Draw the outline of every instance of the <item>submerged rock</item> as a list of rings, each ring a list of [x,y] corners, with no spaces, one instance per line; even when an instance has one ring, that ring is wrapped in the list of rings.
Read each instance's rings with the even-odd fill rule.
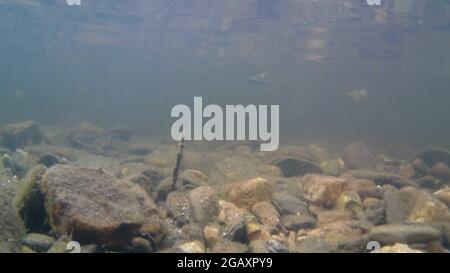
[[[58,157],[58,156],[55,155],[50,153],[46,153],[42,155],[41,155],[38,160],[38,164],[41,164],[48,168],[53,166],[54,165],[58,164],[60,161]]]
[[[236,242],[235,242],[224,240],[214,245],[214,246],[210,251],[210,253],[244,253],[248,252],[248,248],[247,245]]]
[[[176,247],[175,250],[178,253],[205,253],[206,250],[205,247],[200,241],[196,240],[191,242],[185,243]]]
[[[450,165],[450,153],[447,149],[434,147],[427,147],[427,148],[418,154],[417,157],[424,161],[427,166],[433,166],[438,163],[441,162],[446,163],[444,164]]]
[[[322,162],[320,165],[320,167],[323,173],[327,175],[335,176],[339,176],[345,168],[345,165],[342,159],[338,159],[334,160],[331,160]]]
[[[43,135],[39,128],[38,124],[33,121],[23,121],[25,122],[15,124],[11,124],[1,127],[0,132],[2,145],[12,150],[16,150],[17,148],[21,148],[41,142],[43,138]]]
[[[289,253],[289,251],[288,247],[279,242],[275,240],[255,240],[257,241],[252,241],[249,245],[249,249],[250,253]]]
[[[280,216],[278,212],[272,204],[264,201],[256,203],[252,206],[251,211],[257,218],[258,220],[262,225],[276,229],[280,223]]]
[[[316,222],[315,218],[310,216],[302,215],[286,215],[281,218],[282,223],[288,230],[297,231],[300,229],[307,229],[312,228],[315,226]]]
[[[218,215],[220,210],[219,201],[218,195],[216,190],[209,186],[200,186],[189,192],[189,198],[192,211],[193,218],[200,224],[205,225],[209,223],[214,221]]]
[[[347,169],[374,169],[376,166],[378,161],[367,146],[362,142],[355,142],[348,145],[344,150],[342,154],[342,159]]]
[[[272,198],[273,190],[273,184],[263,178],[258,177],[243,182],[239,182],[228,184],[223,187],[220,192],[221,197],[225,200],[229,201],[235,204],[240,207],[244,207],[249,209],[255,204],[261,201],[271,202]]]
[[[360,170],[354,170],[347,173],[356,178],[363,179],[367,179],[372,181],[381,186],[386,185],[391,185],[395,187],[400,188],[406,186],[417,186],[413,181],[404,177],[394,174],[380,171]]]
[[[274,165],[278,167],[281,171],[285,177],[303,176],[310,173],[321,174],[322,172],[320,166],[313,162],[306,160],[297,158],[289,157],[290,158],[285,158],[274,161]]]
[[[391,246],[385,246],[377,250],[372,251],[371,253],[423,253],[422,251],[410,248],[409,246],[404,244],[397,243]]]
[[[442,179],[446,181],[450,180],[450,170],[449,166],[445,163],[443,162],[439,162],[433,166],[430,172],[431,175],[439,179]]]
[[[147,194],[137,186],[118,180],[113,176],[101,169],[63,165],[56,165],[48,170],[43,177],[42,190],[45,196],[45,204],[52,229],[61,234],[72,234],[73,239],[81,242],[103,244],[110,246],[120,245],[129,242],[137,233],[142,232],[149,234],[154,238],[164,233],[164,229],[156,206]]]
[[[424,243],[428,243],[434,241],[440,240],[441,232],[437,229],[430,226],[422,225],[385,225],[383,226],[379,226],[374,228],[370,231],[369,236],[371,240],[376,241],[383,245],[389,245],[397,243],[416,244]]]
[[[316,205],[321,205],[327,207],[333,206],[338,198],[345,190],[346,181],[344,179],[335,177],[322,175],[311,174],[303,177],[300,187],[300,191],[306,200]]]
[[[281,215],[288,215],[292,214],[303,215],[308,215],[310,214],[308,210],[307,204],[296,197],[288,194],[286,193],[274,193],[273,195],[272,202],[278,211]]]
[[[403,187],[399,192],[399,196],[403,207],[406,212],[406,216],[408,221],[419,223],[430,224],[450,222],[450,212],[447,206],[426,192],[418,190],[417,188],[411,187]]]
[[[49,250],[53,245],[56,241],[55,239],[47,235],[43,234],[33,233],[29,233],[24,239],[23,237],[22,243],[26,246],[30,247],[33,250],[39,252],[45,252]]]
[[[445,204],[450,208],[450,188],[446,188],[441,190],[440,190],[434,193],[433,196]]]

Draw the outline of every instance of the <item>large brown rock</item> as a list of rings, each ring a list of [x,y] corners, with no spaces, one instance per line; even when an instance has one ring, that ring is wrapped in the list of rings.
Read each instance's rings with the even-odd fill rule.
[[[165,232],[158,212],[158,208],[144,190],[133,184],[118,180],[113,176],[102,169],[72,166],[68,165],[56,165],[48,170],[44,175],[41,189],[44,194],[46,209],[52,229],[62,234],[72,234],[74,240],[82,242],[90,242],[112,246],[129,242],[138,232],[144,232],[154,238],[159,237]]]
[[[346,180],[341,178],[337,178],[332,176],[319,175],[315,174],[310,174],[303,177],[302,182],[300,186],[300,190],[305,199],[315,205],[321,205],[326,207],[330,207],[334,205],[337,199],[345,190],[346,184]]]

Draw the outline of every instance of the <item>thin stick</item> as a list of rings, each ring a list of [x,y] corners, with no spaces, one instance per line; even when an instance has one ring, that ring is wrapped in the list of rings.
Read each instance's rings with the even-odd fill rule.
[[[178,143],[177,157],[175,166],[173,170],[172,183],[172,191],[176,190],[176,183],[178,179],[182,159],[183,155],[184,145],[184,136],[182,136]]]

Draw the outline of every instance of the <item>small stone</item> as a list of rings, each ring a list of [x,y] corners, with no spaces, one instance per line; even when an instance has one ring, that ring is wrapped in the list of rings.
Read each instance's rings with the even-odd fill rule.
[[[251,242],[257,240],[270,240],[271,238],[271,236],[269,232],[264,229],[261,225],[254,223],[248,223],[246,226],[247,237],[249,242]]]
[[[258,202],[263,201],[271,202],[272,198],[273,190],[273,184],[263,178],[258,177],[258,178],[251,179],[246,181],[228,184],[223,187],[220,194],[224,200],[230,201],[240,207],[244,207],[250,209],[254,204]]]
[[[262,225],[270,227],[275,228],[279,225],[280,221],[280,216],[279,214],[273,205],[267,202],[263,201],[264,202],[259,202],[253,205],[251,211],[257,218],[258,220]]]
[[[415,172],[416,172],[421,175],[424,176],[428,175],[430,173],[430,169],[427,165],[422,159],[418,158],[412,162],[412,166],[414,167]]]
[[[143,238],[137,237],[132,239],[131,244],[134,252],[141,253],[149,253],[153,252],[152,246],[150,242]]]
[[[324,174],[332,176],[339,176],[345,168],[345,165],[342,159],[335,159],[337,160],[324,161],[324,162],[320,164],[321,169]]]
[[[300,229],[309,229],[314,227],[316,223],[316,221],[314,217],[302,215],[284,215],[281,220],[283,224],[288,230],[297,231]]]
[[[204,229],[204,235],[206,242],[207,247],[210,248],[214,248],[214,246],[218,243],[223,240],[221,232],[219,227],[213,226],[206,226]]]
[[[361,200],[359,196],[356,192],[347,191],[347,192],[342,193],[339,197],[336,203],[336,208],[339,210],[348,210],[353,212],[354,213],[360,212],[362,209],[362,205]]]
[[[326,207],[330,207],[334,205],[337,199],[341,193],[345,191],[345,187],[346,183],[345,179],[328,176],[311,174],[303,177],[302,182],[300,186],[301,191],[306,200],[316,205],[321,205]]]
[[[176,247],[175,250],[178,253],[205,253],[205,251],[206,251],[204,246],[200,241],[196,240],[191,242],[185,243]]]
[[[307,204],[302,201],[296,197],[293,196],[286,193],[274,193],[273,195],[272,202],[280,214],[283,215],[295,214],[304,215],[309,215]]]
[[[43,234],[33,233],[29,233],[22,241],[22,243],[35,251],[40,252],[45,252],[52,247],[56,240],[53,238],[49,236]]]

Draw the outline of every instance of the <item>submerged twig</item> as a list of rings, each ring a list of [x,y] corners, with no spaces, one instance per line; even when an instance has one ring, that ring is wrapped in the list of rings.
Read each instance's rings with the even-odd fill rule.
[[[176,188],[176,183],[178,179],[182,159],[183,155],[184,145],[184,136],[182,136],[178,143],[178,147],[177,154],[176,162],[175,166],[173,170],[172,181],[172,190],[173,192]]]

